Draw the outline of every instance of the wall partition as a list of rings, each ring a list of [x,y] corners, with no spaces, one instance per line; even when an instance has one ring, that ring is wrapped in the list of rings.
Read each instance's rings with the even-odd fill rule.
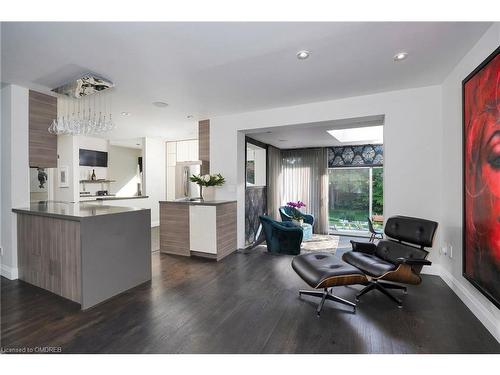
[[[254,245],[262,239],[259,230],[260,221],[259,216],[267,213],[267,160],[268,146],[265,144],[247,137],[246,139],[245,184],[245,246]]]

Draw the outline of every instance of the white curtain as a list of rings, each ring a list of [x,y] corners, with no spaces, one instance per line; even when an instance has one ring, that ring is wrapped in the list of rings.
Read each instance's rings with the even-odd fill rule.
[[[281,197],[281,203],[278,205],[283,205],[290,201],[303,201],[306,205],[302,212],[311,213],[315,218],[314,232],[324,234],[328,233],[328,185],[327,162],[327,155],[325,147],[320,149],[285,150],[281,152],[282,161],[281,166],[281,182],[282,186]]]
[[[320,150],[318,167],[319,171],[318,171],[320,179],[320,187],[319,196],[320,202],[319,213],[317,217],[317,232],[323,234],[329,234],[329,212],[328,208],[329,190],[328,163],[328,152],[327,148],[321,148]]]
[[[267,199],[267,214],[275,220],[280,220],[278,210],[282,203],[282,161],[281,150],[272,146],[268,146],[267,157],[268,155],[268,176]]]

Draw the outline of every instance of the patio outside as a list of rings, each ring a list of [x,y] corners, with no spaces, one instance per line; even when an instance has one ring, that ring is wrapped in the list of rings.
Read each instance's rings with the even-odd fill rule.
[[[383,229],[383,167],[353,167],[351,168],[331,168],[329,171],[329,220],[331,232],[360,235],[368,235],[368,217],[372,218],[375,229]]]

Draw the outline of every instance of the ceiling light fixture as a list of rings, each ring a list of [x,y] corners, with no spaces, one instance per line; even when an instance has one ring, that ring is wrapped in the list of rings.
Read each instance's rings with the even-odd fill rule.
[[[121,112],[121,115],[124,116],[130,116],[130,112]]]
[[[297,52],[296,57],[300,60],[304,60],[310,57],[310,52],[306,50],[301,50]]]
[[[110,81],[90,73],[83,75],[79,78],[52,90],[59,94],[58,101],[58,116],[52,120],[51,124],[47,130],[50,134],[61,135],[87,135],[107,132],[115,129],[115,124],[112,118],[112,100],[108,90],[115,85]]]
[[[193,115],[188,115],[187,117],[188,119],[192,119],[193,117]]]
[[[393,59],[395,62],[399,62],[404,60],[408,57],[408,53],[406,52],[399,52],[393,56]]]
[[[168,106],[168,103],[160,101],[156,101],[152,103],[154,104],[153,105],[160,108],[164,108]]]

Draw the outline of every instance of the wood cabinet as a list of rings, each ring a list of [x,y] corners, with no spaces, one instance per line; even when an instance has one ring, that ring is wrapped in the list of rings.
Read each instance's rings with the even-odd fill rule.
[[[199,158],[202,162],[201,171],[202,174],[206,174],[209,173],[210,167],[209,168],[210,160],[210,120],[203,120],[199,122],[198,128],[199,132],[198,140],[199,142]]]
[[[57,136],[49,133],[48,129],[52,122],[57,116],[57,99],[56,97],[29,90],[29,167],[57,168]]]
[[[230,201],[178,202],[160,201],[160,251],[164,253],[187,256],[199,256],[219,261],[236,250],[237,246],[236,225],[236,201]]]
[[[52,202],[43,204],[34,204],[30,208],[13,210],[17,215],[17,251],[19,274],[19,279],[80,304],[82,309],[86,309],[151,279],[151,218],[149,209],[136,209],[124,207],[97,206],[89,204]]]
[[[42,288],[81,304],[81,289],[80,222],[30,215],[19,214],[17,218],[18,238],[18,249],[19,279]]]

